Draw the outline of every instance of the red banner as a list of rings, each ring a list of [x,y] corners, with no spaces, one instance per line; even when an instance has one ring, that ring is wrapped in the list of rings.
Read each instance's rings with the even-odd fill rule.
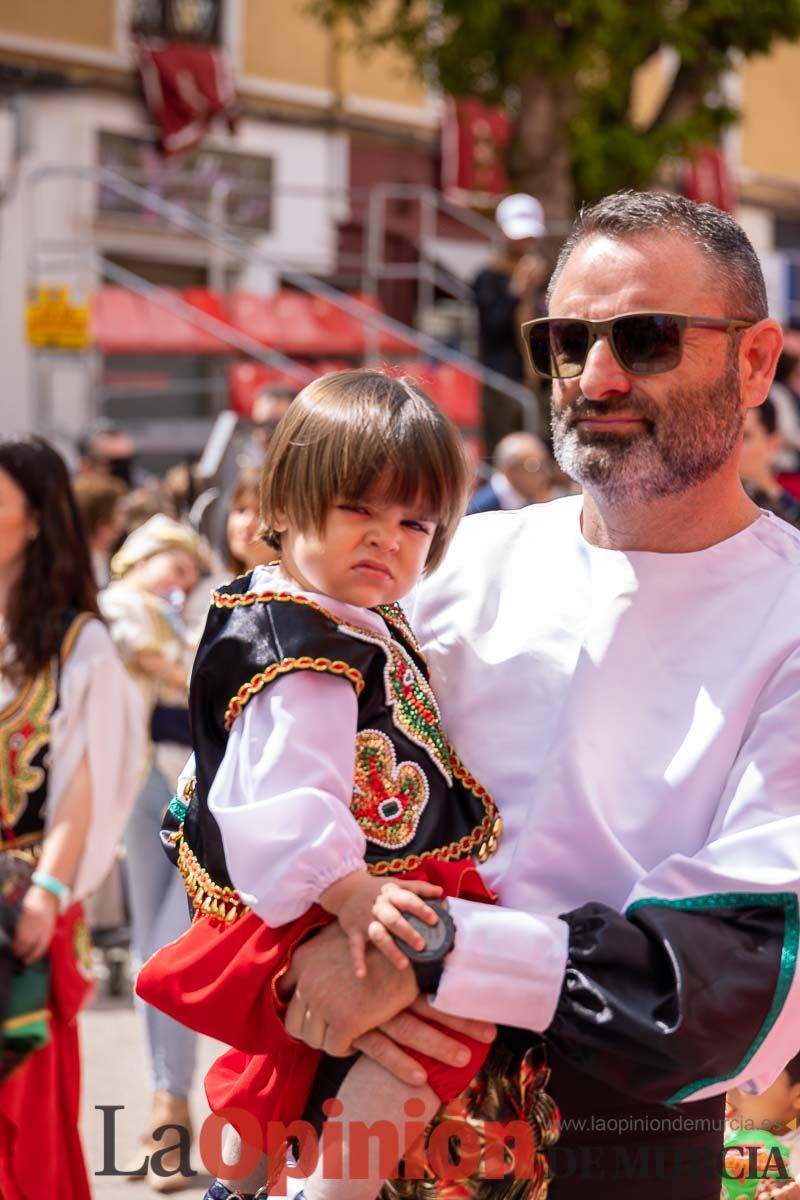
[[[689,161],[684,189],[686,197],[692,200],[711,204],[725,211],[732,212],[734,205],[734,189],[729,169],[723,153],[718,147],[704,146],[695,151]]]
[[[160,142],[165,153],[178,153],[196,146],[205,135],[213,119],[219,115],[226,116],[230,130],[234,131],[236,96],[232,67],[227,52],[218,48],[185,44],[139,41],[136,46],[147,108],[160,131]]]
[[[505,160],[511,134],[511,121],[503,110],[486,106],[476,99],[456,100],[448,97],[442,133],[442,188],[446,195],[457,202],[487,207],[509,191]]]

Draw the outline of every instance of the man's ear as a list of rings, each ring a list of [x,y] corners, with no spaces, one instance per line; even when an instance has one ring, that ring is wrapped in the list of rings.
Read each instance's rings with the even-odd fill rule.
[[[766,319],[743,331],[740,342],[739,355],[741,398],[745,407],[755,407],[762,403],[767,394],[772,383],[780,354],[783,348],[783,333],[779,324],[771,319]]]

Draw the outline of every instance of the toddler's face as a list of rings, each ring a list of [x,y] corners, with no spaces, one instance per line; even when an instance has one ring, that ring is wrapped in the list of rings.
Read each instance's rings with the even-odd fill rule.
[[[748,1129],[779,1129],[784,1127],[800,1113],[800,1084],[792,1084],[788,1074],[785,1070],[767,1090],[759,1095],[751,1096],[736,1088],[728,1092],[728,1118],[732,1125]]]
[[[340,501],[329,510],[322,531],[311,529],[302,531],[286,523],[281,530],[281,564],[292,578],[308,589],[360,607],[372,607],[397,600],[409,592],[422,573],[436,526],[436,520],[418,509],[400,506],[370,493],[359,501]]]

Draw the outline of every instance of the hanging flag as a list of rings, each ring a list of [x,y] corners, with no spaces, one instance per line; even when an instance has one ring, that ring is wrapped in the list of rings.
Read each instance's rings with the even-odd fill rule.
[[[487,208],[510,190],[505,161],[511,134],[511,121],[503,109],[487,107],[476,99],[455,100],[451,97],[447,99],[442,132],[442,188],[448,198],[456,202]]]
[[[135,44],[147,107],[160,132],[160,144],[166,154],[180,153],[197,145],[205,135],[213,119],[220,115],[225,117],[231,132],[235,132],[236,98],[234,76],[230,59],[226,51],[217,47],[139,39]]]
[[[734,188],[727,162],[719,147],[707,145],[697,148],[692,154],[687,165],[687,171],[684,186],[684,193],[687,198],[701,202],[709,203],[725,211],[732,212],[734,207]]]

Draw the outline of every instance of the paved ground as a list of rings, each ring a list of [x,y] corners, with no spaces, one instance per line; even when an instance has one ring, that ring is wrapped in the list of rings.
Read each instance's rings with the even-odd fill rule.
[[[116,1166],[123,1166],[137,1148],[137,1137],[144,1125],[148,1109],[148,1090],[142,1033],[130,997],[110,998],[101,982],[97,1001],[82,1014],[82,1039],[84,1071],[82,1132],[92,1185],[97,1200],[149,1200],[154,1194],[143,1181],[132,1182],[124,1178],[105,1177],[96,1173],[104,1169],[104,1116],[95,1106],[123,1106],[114,1114],[116,1138]],[[219,1051],[216,1043],[202,1039],[198,1071],[191,1103],[196,1126],[200,1124],[208,1111],[202,1087],[205,1070]],[[187,1200],[201,1200],[208,1183],[208,1176],[199,1173],[194,1185],[176,1193]],[[202,1171],[195,1151],[192,1166]]]

